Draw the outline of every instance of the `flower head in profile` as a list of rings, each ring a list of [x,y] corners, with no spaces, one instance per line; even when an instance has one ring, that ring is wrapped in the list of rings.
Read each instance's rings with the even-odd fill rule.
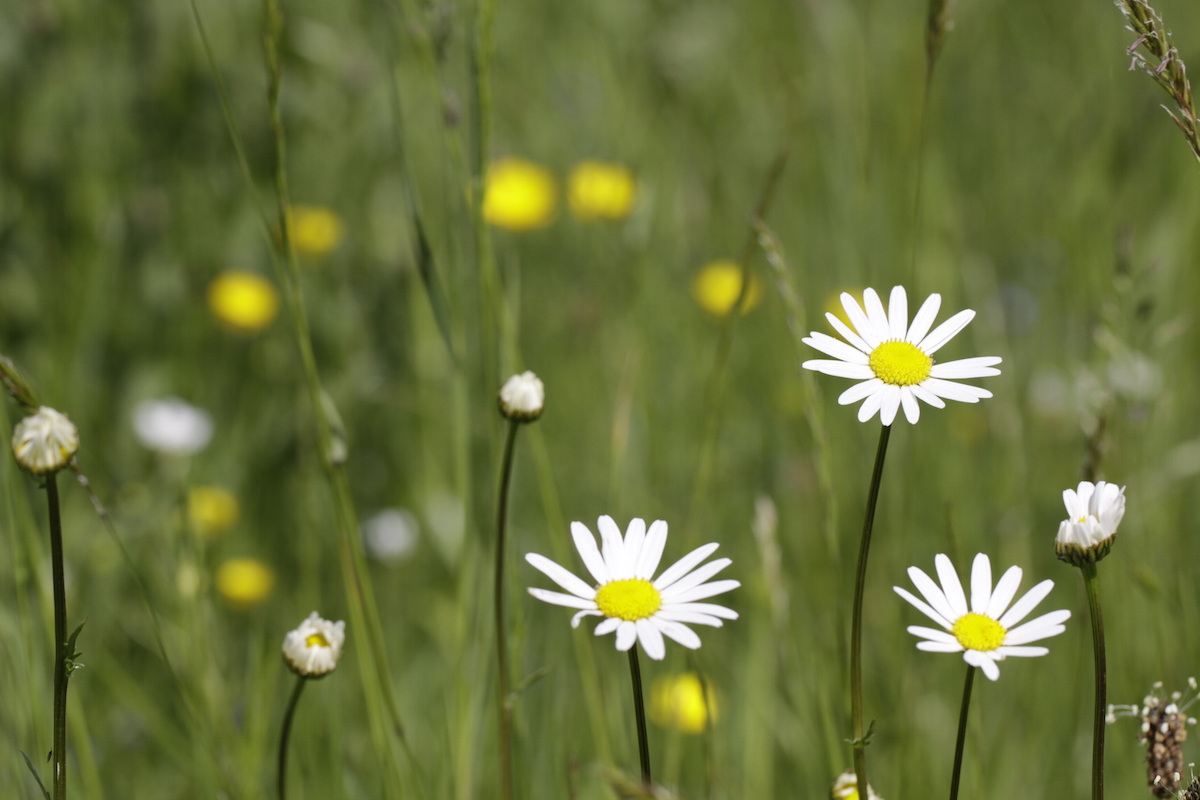
[[[603,515],[598,522],[603,547],[599,550],[592,532],[580,522],[571,523],[571,531],[578,552],[596,584],[589,584],[561,566],[536,553],[527,554],[526,560],[570,594],[530,587],[531,595],[548,603],[579,609],[571,621],[576,628],[584,616],[605,616],[595,629],[595,636],[616,632],[616,649],[627,652],[638,640],[651,659],[660,660],[665,656],[664,636],[692,650],[702,646],[699,637],[686,623],[722,627],[722,619],[737,619],[737,613],[725,607],[700,601],[741,586],[735,579],[706,582],[731,563],[727,557],[698,566],[719,547],[715,542],[697,548],[663,572],[656,580],[652,579],[665,548],[668,524],[660,519],[647,528],[643,519],[632,519],[623,538],[613,518]]]
[[[1065,630],[1063,624],[1071,615],[1069,610],[1054,611],[1017,626],[1053,588],[1053,580],[1042,581],[1013,603],[1022,575],[1020,567],[1010,566],[993,589],[990,561],[987,555],[980,553],[975,557],[970,582],[971,596],[969,605],[961,583],[949,558],[942,554],[936,555],[935,562],[941,587],[917,567],[910,567],[907,573],[923,597],[923,601],[901,587],[893,587],[898,594],[939,625],[944,631],[913,625],[907,631],[925,640],[918,643],[918,649],[931,652],[962,652],[966,663],[983,669],[985,676],[994,681],[1000,676],[997,663],[1009,656],[1028,657],[1046,655],[1049,649],[1040,646],[1030,647],[1028,643],[1060,634]]]
[[[733,308],[741,294],[744,272],[740,264],[727,260],[718,260],[705,265],[696,276],[692,285],[693,296],[697,303],[708,312],[718,317],[725,317]],[[755,275],[748,274],[749,283],[742,307],[742,313],[746,314],[758,305],[762,296],[762,284]]]
[[[557,193],[554,178],[549,171],[532,162],[517,158],[504,158],[493,163],[487,172],[482,211],[485,220],[491,225],[514,231],[528,231],[548,226],[554,219]]]
[[[661,676],[654,682],[651,693],[650,716],[655,723],[665,728],[672,728],[686,734],[701,734],[718,718],[717,702],[711,682],[694,672],[686,672],[681,674]]]
[[[35,413],[22,419],[14,428],[11,444],[14,456],[21,467],[34,475],[42,475],[55,472],[66,466],[79,448],[78,430],[66,415],[50,407],[40,406]]]
[[[1063,492],[1063,500],[1069,517],[1061,522],[1055,541],[1055,550],[1059,559],[1077,566],[1090,562],[1094,563],[1108,554],[1125,511],[1124,487],[1102,481],[1095,484],[1083,480],[1075,490],[1068,489]]]
[[[633,207],[636,193],[636,184],[632,172],[623,165],[586,160],[575,165],[568,178],[568,198],[570,211],[575,217],[583,221],[603,219],[618,220],[627,216]]]
[[[134,430],[142,444],[148,448],[165,454],[192,455],[203,449],[209,442],[213,434],[213,422],[208,413],[177,398],[167,398],[160,400],[150,400],[139,403],[134,412]]]
[[[287,634],[282,645],[283,657],[290,668],[297,674],[307,678],[320,678],[333,671],[340,660],[345,639],[345,621],[333,622],[322,618],[315,610],[298,627]]]
[[[832,786],[830,794],[831,800],[859,800],[859,795],[856,775],[853,769],[847,769],[839,775]],[[868,800],[883,800],[875,792],[868,783]]]
[[[340,217],[330,209],[322,206],[292,205],[288,210],[288,226],[290,237],[297,254],[318,259],[328,254],[341,242],[344,232],[344,226]]]
[[[508,419],[520,422],[531,422],[540,417],[544,406],[545,392],[543,383],[531,370],[511,376],[503,385],[498,396],[499,407],[502,415]]]
[[[878,412],[883,425],[891,426],[901,406],[909,422],[915,424],[919,418],[919,400],[938,408],[945,408],[944,399],[973,403],[992,396],[990,391],[955,381],[997,375],[1000,357],[976,357],[937,364],[931,356],[971,322],[975,312],[969,309],[957,313],[931,331],[941,300],[938,294],[929,295],[909,325],[905,288],[898,286],[892,290],[887,311],[873,288],[864,289],[862,307],[848,292],[840,295],[850,326],[833,314],[827,313],[825,317],[846,342],[820,332],[812,332],[804,343],[838,360],[808,360],[802,367],[827,374],[861,381],[843,392],[837,401],[844,406],[862,400],[857,419],[865,423]]]
[[[228,270],[220,274],[209,286],[207,294],[208,305],[215,318],[228,329],[236,333],[246,335],[256,333],[270,324],[277,316],[279,305],[279,297],[273,285],[266,279],[254,273],[240,270]]]

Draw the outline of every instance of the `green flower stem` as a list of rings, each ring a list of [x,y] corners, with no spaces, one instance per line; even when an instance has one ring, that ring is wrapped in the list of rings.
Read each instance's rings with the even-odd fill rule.
[[[1088,562],[1081,566],[1088,598],[1094,647],[1095,683],[1095,698],[1093,727],[1092,800],[1104,800],[1104,766],[1105,720],[1107,705],[1107,686],[1105,644],[1097,569],[1095,562]]]
[[[968,664],[964,686],[961,706],[955,753],[951,781],[949,800],[957,800],[958,795],[962,761],[965,743],[969,706],[976,667]]]
[[[504,451],[497,512],[497,531],[494,574],[494,618],[497,647],[499,726],[501,750],[502,782],[501,792],[504,800],[512,800],[513,793],[512,746],[512,705],[510,696],[504,606],[505,593],[504,576],[507,507],[516,436],[521,422],[511,419]]]
[[[303,689],[308,680],[304,675],[297,675],[297,681],[289,699],[282,724],[278,760],[278,771],[277,776],[278,796],[279,800],[286,800],[286,774],[287,754],[291,728],[298,702]]]
[[[68,674],[66,665],[67,653],[67,637],[66,608],[63,545],[56,471],[46,476],[45,481],[48,503],[51,550],[55,640],[53,674],[53,800],[66,800],[66,725]]]
[[[638,645],[636,641],[628,652],[630,667],[639,745],[639,751],[642,782],[645,787],[649,788],[652,782],[647,731],[641,674],[638,653]]]
[[[867,797],[868,785],[865,751],[866,742],[863,723],[861,646],[863,601],[869,550],[883,469],[891,427],[883,425],[878,445],[872,476],[858,558],[852,620],[850,663],[854,764],[857,784],[862,797]]]

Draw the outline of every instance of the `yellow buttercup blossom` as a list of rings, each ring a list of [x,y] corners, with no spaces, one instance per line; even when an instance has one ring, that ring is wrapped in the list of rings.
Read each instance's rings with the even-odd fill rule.
[[[340,217],[330,209],[320,206],[291,205],[288,215],[288,226],[293,245],[298,255],[316,258],[323,257],[337,247],[344,235],[344,225]]]
[[[601,219],[618,220],[628,215],[632,209],[636,193],[636,184],[632,172],[623,165],[588,160],[581,162],[574,167],[569,175],[568,199],[571,212],[576,218],[585,221]]]
[[[707,311],[717,316],[726,316],[737,302],[742,287],[743,269],[733,261],[719,260],[710,263],[703,267],[694,280],[692,287],[693,296],[699,305]],[[742,313],[747,313],[760,303],[762,295],[761,283],[755,275],[751,274]]]
[[[188,514],[196,533],[202,538],[208,540],[215,539],[237,521],[240,511],[236,497],[226,489],[215,486],[197,486],[188,491]]]
[[[666,728],[673,728],[685,734],[700,734],[719,717],[715,694],[710,683],[706,685],[695,672],[688,672],[657,679],[653,685],[651,697],[651,718],[659,725]]]
[[[230,270],[220,274],[208,287],[208,304],[213,315],[224,325],[237,333],[248,334],[261,330],[275,320],[279,307],[279,297],[274,287],[269,281],[254,273],[238,270]]]
[[[236,609],[245,610],[253,607],[264,601],[272,590],[275,580],[274,572],[265,564],[257,559],[247,558],[236,558],[225,561],[218,569],[215,578],[216,588],[229,605]]]
[[[555,214],[557,191],[554,178],[550,172],[535,163],[520,158],[505,158],[492,163],[487,173],[482,210],[484,218],[491,225],[515,231],[526,231],[544,227],[552,222]]]

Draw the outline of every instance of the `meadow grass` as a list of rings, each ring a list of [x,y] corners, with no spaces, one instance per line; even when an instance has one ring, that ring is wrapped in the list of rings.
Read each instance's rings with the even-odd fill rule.
[[[908,286],[911,306],[932,292],[979,315],[939,356],[1002,355],[993,399],[897,422],[889,446],[866,585],[863,668],[871,784],[887,800],[947,791],[963,672],[958,659],[918,652],[904,626],[923,622],[890,589],[943,551],[964,571],[977,551],[1057,584],[1048,604],[1074,613],[1045,658],[1006,661],[999,682],[975,681],[963,772],[963,797],[1086,797],[1090,787],[1091,645],[1083,581],[1053,555],[1062,494],[1098,458],[1097,477],[1128,486],[1129,513],[1103,567],[1110,702],[1137,702],[1157,679],[1180,690],[1199,667],[1194,484],[1200,474],[1198,335],[1200,172],[1159,104],[1165,97],[1123,54],[1134,39],[1111,3],[958,3],[929,73],[924,3],[625,0],[592,4],[282,3],[280,118],[286,142],[287,199],[334,210],[346,234],[328,254],[277,261],[277,186],[260,2],[199,3],[212,67],[188,3],[58,1],[0,7],[0,351],[81,431],[78,464],[114,520],[114,539],[69,471],[60,475],[70,629],[87,617],[68,705],[70,794],[81,799],[272,797],[279,725],[294,681],[278,654],[284,635],[311,611],[348,622],[345,663],[305,691],[291,735],[289,798],[500,797],[491,583],[497,492],[506,428],[494,396],[509,373],[532,368],[546,384],[546,411],[518,439],[508,511],[507,597],[517,798],[612,798],[612,769],[636,783],[638,755],[625,654],[524,590],[546,582],[522,558],[539,551],[579,573],[567,525],[604,515],[670,522],[667,561],[716,540],[741,588],[719,598],[742,617],[641,667],[646,683],[693,669],[713,686],[720,716],[703,735],[650,725],[654,778],[686,798],[823,796],[851,759],[847,652],[855,551],[878,429],[834,402],[845,385],[798,369],[830,296],[844,288]],[[49,775],[52,615],[45,495],[6,455],[0,474],[0,798],[40,796],[19,750]],[[524,233],[485,225],[479,200],[487,160],[528,157],[558,178],[558,213],[545,227]],[[252,270],[301,303],[252,336],[233,333],[214,319],[204,295],[220,271]],[[139,444],[130,420],[138,401],[176,395],[212,414],[216,436],[189,458],[157,455]],[[638,182],[635,208],[622,220],[582,222],[567,211],[565,177],[584,158],[627,164]],[[706,262],[740,257],[766,291],[743,317],[713,317],[694,302],[691,281]],[[357,554],[356,521],[398,506],[420,521],[417,547],[394,562]],[[1108,793],[1124,797],[1146,792],[1137,723],[1124,719],[1108,729]],[[268,596],[251,607],[233,607],[215,587],[219,566],[240,556],[262,560],[276,576]],[[210,484],[233,492],[241,514],[219,537],[199,537],[187,512],[187,490]],[[1200,7],[1156,2],[1183,60],[1200,64]],[[769,209],[754,217],[779,152],[789,152]],[[330,408],[344,425],[345,461],[330,464]],[[360,612],[346,579],[357,567],[366,579]],[[10,431],[23,412],[3,403],[0,430]],[[307,335],[313,370],[297,355]]]

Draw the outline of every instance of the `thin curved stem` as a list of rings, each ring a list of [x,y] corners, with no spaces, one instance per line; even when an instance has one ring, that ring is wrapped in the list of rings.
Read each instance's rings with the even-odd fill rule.
[[[642,782],[645,787],[649,788],[652,782],[646,721],[641,674],[638,653],[638,647],[637,642],[628,650],[639,746],[639,752]]]
[[[1107,708],[1107,686],[1105,644],[1097,569],[1095,563],[1085,563],[1081,568],[1083,575],[1088,598],[1093,638],[1095,675],[1095,698],[1093,727],[1092,796],[1093,800],[1104,800],[1104,771],[1105,719]]]
[[[868,796],[869,790],[865,754],[866,738],[863,725],[861,646],[863,600],[869,551],[884,462],[891,430],[891,426],[883,426],[881,432],[874,464],[858,558],[852,620],[850,664],[854,762],[857,785],[862,797]]]
[[[961,773],[961,768],[965,743],[969,706],[976,667],[968,664],[963,692],[954,760],[953,765],[949,799],[957,800]]]
[[[286,774],[287,754],[291,728],[296,708],[302,691],[308,680],[304,676],[298,675],[296,684],[291,694],[282,723],[278,760],[277,784],[279,800],[286,800]]]
[[[504,575],[507,507],[516,436],[520,421],[511,420],[504,450],[497,511],[497,532],[494,573],[494,619],[497,648],[498,678],[498,694],[502,776],[502,797],[506,800],[513,800],[512,743],[512,706],[509,694],[509,681],[504,606],[505,592]]]
[[[59,499],[56,481],[58,473],[51,473],[44,478],[48,501],[51,547],[55,645],[54,650],[53,681],[54,700],[53,717],[53,800],[66,800],[66,724],[68,673],[66,665],[67,653],[67,629],[63,545]]]

